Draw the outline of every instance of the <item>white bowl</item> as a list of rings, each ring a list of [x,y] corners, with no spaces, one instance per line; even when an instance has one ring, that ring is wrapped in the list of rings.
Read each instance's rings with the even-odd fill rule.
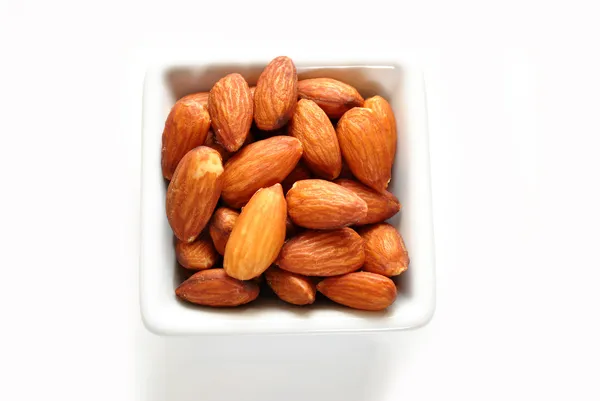
[[[141,313],[146,327],[156,334],[171,335],[274,333],[294,333],[391,330],[414,328],[427,323],[433,315],[435,305],[434,252],[431,209],[430,173],[424,85],[423,76],[419,70],[405,63],[393,62],[358,64],[347,60],[335,63],[311,63],[295,60],[300,79],[311,77],[333,77],[355,86],[365,99],[379,93],[391,103],[398,120],[398,147],[390,188],[403,204],[401,212],[388,221],[398,228],[405,240],[411,262],[408,270],[395,279],[399,290],[396,302],[383,312],[366,312],[354,310],[328,302],[319,302],[309,307],[294,307],[276,299],[260,299],[242,307],[227,309],[214,309],[185,303],[176,298],[174,290],[183,281],[175,259],[172,233],[165,214],[166,185],[161,172],[161,135],[168,112],[177,99],[187,94],[199,91],[208,91],[217,80],[231,72],[241,73],[252,86],[268,61],[264,59],[248,64],[225,64],[201,62],[183,65],[167,64],[149,69],[146,75],[143,99],[142,194],[140,280]]]

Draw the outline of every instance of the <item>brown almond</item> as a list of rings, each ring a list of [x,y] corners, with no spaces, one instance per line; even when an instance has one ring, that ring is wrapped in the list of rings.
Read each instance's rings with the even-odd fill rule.
[[[199,271],[182,283],[176,290],[176,295],[181,298],[189,302],[201,305],[216,307],[229,307],[236,306],[248,303],[256,299],[259,294],[259,288],[258,284],[252,281],[241,281],[228,276],[223,269],[218,268]]]
[[[188,152],[182,159],[177,167],[167,190],[166,207],[167,218],[176,237],[180,240],[186,242],[193,242],[204,228],[212,215],[221,193],[223,169],[219,153],[211,148],[200,146]]]
[[[302,154],[302,146],[297,139],[285,136],[278,136],[253,143],[243,148],[226,163],[223,178],[223,186],[222,199],[233,208],[241,208],[258,189],[270,186],[276,183],[280,183],[294,168]]]
[[[259,129],[268,131],[277,129],[285,125],[291,117],[297,102],[297,79],[296,68],[293,62],[289,57],[281,56],[274,59],[268,64],[259,77],[254,94],[254,119]]]
[[[254,106],[250,89],[244,78],[240,74],[234,73],[226,76],[218,81],[211,90],[208,102],[208,110],[211,117],[213,130],[218,141],[225,149],[231,152],[235,152],[243,145],[249,132],[252,122]]]
[[[378,274],[367,272],[355,272],[340,276],[327,278],[317,284],[317,289],[328,298],[337,303],[356,309],[371,311],[377,311],[385,309],[395,301],[397,294],[397,290],[393,281],[389,278]]]
[[[189,243],[178,240],[175,247],[177,261],[185,268],[193,270],[202,270],[212,268],[219,258],[219,254],[216,251],[211,240],[208,236],[204,236],[191,243]]]
[[[310,279],[304,276],[282,270],[272,265],[265,273],[267,283],[279,298],[288,303],[296,305],[306,305],[311,304],[315,301],[316,291],[316,286]]]
[[[338,230],[324,231],[307,231],[292,238],[285,243],[276,262],[279,267],[287,271],[308,276],[331,276],[343,274],[357,270],[363,265],[365,258],[362,239],[355,231],[349,228],[343,228]]]
[[[390,277],[398,275],[407,270],[410,260],[403,240],[396,228],[386,223],[381,223],[362,228],[359,232],[365,243],[365,253],[366,257],[363,270],[379,274]]]
[[[367,204],[354,192],[332,182],[318,179],[296,181],[286,196],[289,216],[296,225],[307,228],[316,229],[334,229],[352,225],[366,217],[367,213]]]
[[[397,131],[396,120],[391,106],[382,96],[375,96],[365,100],[364,107],[373,110],[377,118],[384,129],[392,165],[395,157],[397,142]]]
[[[312,174],[306,167],[302,161],[299,161],[292,171],[288,175],[281,183],[285,195],[293,185],[294,183],[298,181],[312,178]]]
[[[205,142],[206,137],[211,124],[211,120],[208,112],[202,101],[203,94],[193,94],[184,97],[175,103],[167,118],[162,136],[161,164],[164,178],[170,180],[179,162],[187,152],[201,145]]]
[[[229,276],[242,280],[249,280],[262,274],[275,260],[284,242],[286,233],[286,204],[280,184],[276,184],[271,187],[260,189],[255,193],[240,214],[234,226],[226,246],[223,267]]]
[[[347,179],[337,179],[335,183],[356,193],[359,197],[365,201],[368,207],[367,215],[356,223],[356,225],[364,225],[382,222],[390,218],[400,211],[402,206],[397,198],[389,191],[378,192],[356,181]]]
[[[300,98],[314,101],[331,118],[339,118],[347,111],[354,107],[363,107],[364,100],[356,89],[350,85],[334,79],[328,78],[311,78],[298,81],[298,94]]]
[[[313,101],[306,99],[300,99],[298,103],[289,125],[288,133],[302,142],[303,152],[303,159],[310,170],[316,175],[325,179],[331,180],[337,178],[340,173],[342,165],[342,157],[338,141],[335,130],[330,120],[322,109]]]
[[[336,130],[343,156],[354,176],[362,183],[380,192],[386,189],[391,177],[391,159],[385,132],[373,111],[369,109],[356,107],[345,113],[339,121]]]
[[[209,233],[215,248],[219,254],[224,255],[227,242],[239,215],[238,211],[225,207],[221,207],[215,211],[209,226]]]

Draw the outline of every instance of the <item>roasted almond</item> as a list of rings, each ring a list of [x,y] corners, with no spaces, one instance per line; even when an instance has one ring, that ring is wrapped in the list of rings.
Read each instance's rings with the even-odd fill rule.
[[[316,287],[310,278],[297,274],[285,271],[272,265],[265,273],[266,279],[269,286],[279,298],[286,302],[296,305],[304,305],[311,304],[315,301],[316,291]]]
[[[371,311],[377,311],[385,309],[393,303],[396,298],[397,294],[396,286],[390,278],[378,274],[367,272],[355,272],[340,276],[327,278],[317,284],[317,289],[328,298],[335,302],[352,308]]]
[[[286,231],[286,204],[280,184],[276,184],[271,187],[260,189],[255,193],[240,214],[234,226],[226,246],[223,266],[229,276],[242,280],[249,280],[262,274],[275,260],[280,251],[285,239]]]
[[[221,193],[223,168],[219,153],[211,148],[200,146],[188,152],[180,161],[168,187],[166,202],[166,214],[171,227],[176,237],[180,240],[186,242],[193,242],[204,228],[212,215]]]
[[[318,179],[298,180],[287,193],[288,213],[294,223],[302,227],[314,229],[335,229],[351,225],[365,218],[367,214],[367,204],[354,192],[332,182]]]
[[[392,217],[401,209],[401,205],[398,199],[393,194],[388,191],[378,192],[356,181],[347,179],[337,179],[335,183],[356,193],[359,197],[365,201],[368,207],[367,215],[356,223],[356,225],[362,225],[382,222]]]
[[[330,120],[325,113],[313,100],[301,99],[298,103],[289,125],[288,133],[302,142],[303,152],[303,159],[310,170],[315,174],[320,177],[330,180],[337,178],[340,173],[342,165],[342,157],[338,141],[335,130]]]
[[[384,129],[392,165],[395,157],[397,142],[397,128],[394,113],[389,103],[382,96],[375,96],[368,99],[364,102],[364,107],[372,110]]]
[[[314,101],[331,118],[340,118],[345,112],[354,107],[363,107],[364,100],[356,89],[350,85],[334,79],[328,78],[313,78],[298,81],[298,94],[300,98]]]
[[[227,242],[239,215],[238,211],[225,207],[221,207],[215,211],[210,223],[209,228],[210,237],[211,237],[215,248],[219,254],[224,255]]]
[[[364,184],[380,192],[386,189],[391,177],[391,170],[392,164],[385,132],[373,111],[369,109],[356,107],[345,113],[339,121],[336,130],[343,156],[354,176]]]
[[[293,185],[294,183],[298,181],[312,178],[311,172],[308,170],[302,161],[299,161],[292,171],[288,175],[281,183],[285,195]]]
[[[365,243],[365,254],[366,258],[364,263],[363,270],[387,276],[396,276],[407,270],[410,260],[403,240],[396,228],[386,223],[380,223],[362,228],[359,232]]]
[[[258,189],[270,186],[276,183],[280,183],[294,168],[302,154],[302,146],[297,139],[285,136],[278,136],[253,143],[243,148],[226,163],[223,178],[223,186],[222,199],[233,208],[241,208]]]
[[[208,236],[204,236],[191,243],[189,243],[178,240],[175,248],[177,261],[184,267],[193,270],[202,270],[212,268],[219,258],[219,255],[215,249],[211,240]]]
[[[211,125],[211,120],[208,112],[203,103],[203,94],[193,94],[184,97],[175,103],[167,118],[162,136],[161,166],[164,178],[170,180],[179,162],[187,152],[195,148],[204,144],[208,131]]]
[[[216,307],[229,307],[236,306],[248,303],[257,298],[259,293],[259,288],[258,284],[252,281],[241,281],[228,276],[223,269],[210,269],[197,272],[179,286],[176,290],[176,295],[181,298],[189,302],[201,305]]]
[[[258,80],[254,94],[254,119],[258,128],[266,131],[278,129],[286,124],[291,117],[297,102],[297,79],[296,68],[293,62],[290,58],[284,56],[280,56],[271,61],[262,72]]]
[[[245,141],[252,123],[254,105],[250,89],[244,78],[240,74],[234,73],[226,76],[218,81],[213,87],[210,92],[208,103],[208,110],[210,114],[214,131],[218,142],[227,150],[231,152],[237,151]]]
[[[362,239],[355,231],[349,228],[343,228],[338,230],[322,231],[307,231],[292,238],[285,243],[276,262],[278,266],[287,271],[308,276],[330,276],[343,274],[357,270],[363,265],[365,258]]]

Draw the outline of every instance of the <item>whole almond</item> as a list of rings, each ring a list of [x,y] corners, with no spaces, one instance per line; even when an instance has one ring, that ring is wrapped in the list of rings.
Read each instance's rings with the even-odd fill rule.
[[[312,280],[304,276],[282,270],[272,265],[265,273],[267,283],[279,298],[286,302],[296,305],[306,305],[311,304],[315,301],[316,291],[316,287]]]
[[[195,148],[204,144],[211,122],[209,114],[202,100],[203,94],[193,94],[184,97],[175,103],[167,118],[162,136],[161,164],[164,178],[170,180],[179,162],[187,152]]]
[[[218,81],[213,87],[210,92],[208,103],[208,110],[210,114],[214,131],[218,142],[227,150],[231,152],[237,151],[245,141],[252,123],[254,106],[250,89],[244,78],[240,74],[234,73],[226,76]]]
[[[189,243],[178,240],[175,248],[177,261],[184,267],[193,270],[201,270],[208,269],[214,266],[220,256],[216,251],[211,240],[208,236],[204,236],[191,243]]]
[[[208,147],[200,146],[188,152],[179,163],[167,190],[166,207],[167,218],[176,237],[185,242],[193,242],[204,228],[212,215],[221,193],[223,168],[219,153]]]
[[[209,227],[209,232],[215,248],[219,254],[224,255],[227,242],[239,215],[238,211],[225,207],[221,207],[216,210],[211,220]]]
[[[307,231],[292,238],[285,243],[276,262],[278,266],[287,271],[308,276],[330,276],[343,274],[357,270],[362,266],[365,260],[365,256],[362,239],[355,231],[349,228],[343,228],[338,230],[324,231]]]
[[[176,295],[181,298],[189,302],[201,305],[216,307],[229,307],[236,306],[248,303],[257,298],[259,294],[259,288],[258,284],[252,281],[241,281],[228,276],[223,269],[209,269],[197,272],[179,286],[176,290]]]
[[[364,184],[380,192],[386,189],[391,177],[391,170],[392,164],[385,132],[373,111],[369,109],[356,107],[345,113],[339,121],[336,130],[343,156],[354,176]]]
[[[365,253],[366,257],[363,270],[387,276],[396,276],[407,270],[410,260],[403,240],[396,228],[386,223],[381,223],[362,228],[359,232],[365,243]]]
[[[259,77],[254,94],[254,119],[258,128],[266,131],[278,129],[286,124],[291,117],[297,102],[297,77],[296,68],[293,62],[289,57],[281,56],[274,59],[268,64]]]
[[[302,146],[297,139],[285,136],[278,136],[253,143],[243,148],[226,163],[223,178],[223,186],[222,199],[233,208],[241,208],[258,189],[270,186],[276,183],[280,183],[294,168],[302,154]]]
[[[193,94],[194,97],[195,95],[199,103],[206,106],[208,105],[209,92],[199,92],[194,94]],[[192,96],[192,95],[188,95],[188,96]]]
[[[285,195],[293,185],[294,183],[298,181],[312,178],[312,174],[307,168],[302,161],[299,161],[292,171],[288,175],[281,183]]]
[[[226,246],[223,266],[229,276],[242,280],[249,280],[262,274],[275,260],[285,240],[286,230],[286,204],[280,184],[276,184],[271,187],[260,189],[255,193],[240,214],[234,226]]]
[[[320,177],[331,180],[337,178],[340,173],[342,165],[342,157],[338,141],[335,130],[330,120],[325,113],[315,102],[305,99],[299,100],[294,113],[290,121],[288,133],[302,142],[303,152],[303,159],[310,170],[315,174]]]
[[[286,196],[289,215],[294,223],[302,227],[314,229],[335,229],[351,225],[365,218],[367,214],[367,204],[354,192],[332,182],[318,179],[310,179],[296,182],[288,192]]]
[[[352,308],[371,311],[377,311],[385,309],[395,301],[397,294],[396,286],[390,278],[378,274],[367,272],[355,272],[340,276],[327,278],[317,284],[317,289],[328,298],[335,302]]]
[[[367,215],[356,223],[356,225],[362,225],[382,222],[394,216],[402,207],[398,199],[393,194],[388,191],[378,192],[356,181],[347,179],[337,179],[335,183],[354,192],[367,203],[368,208]]]
[[[368,99],[364,102],[364,107],[373,110],[376,116],[384,129],[391,159],[393,164],[396,151],[397,141],[397,128],[394,113],[389,103],[382,96],[375,96]]]
[[[345,112],[354,107],[363,107],[364,100],[356,89],[350,85],[334,79],[328,78],[313,78],[298,81],[298,94],[300,98],[314,101],[331,118],[340,118]]]

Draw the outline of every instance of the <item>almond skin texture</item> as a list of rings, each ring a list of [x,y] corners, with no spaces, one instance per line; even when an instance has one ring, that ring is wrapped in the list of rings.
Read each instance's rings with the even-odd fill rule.
[[[392,165],[395,157],[397,142],[397,131],[396,120],[392,109],[389,103],[385,99],[380,96],[375,96],[368,99],[364,102],[364,107],[373,110],[377,118],[384,129]]]
[[[202,270],[212,268],[219,258],[219,254],[216,251],[211,240],[208,236],[204,236],[191,243],[189,243],[178,240],[175,249],[178,262],[185,268],[193,270]]]
[[[398,275],[407,270],[410,260],[403,240],[397,229],[386,223],[382,223],[362,228],[359,232],[365,243],[365,253],[366,257],[363,270],[366,271],[379,274],[390,277]]]
[[[357,226],[382,222],[394,216],[402,207],[399,201],[390,191],[378,192],[356,181],[347,179],[337,179],[335,183],[354,192],[367,203],[368,209],[367,214],[364,219],[359,220],[356,224]]]
[[[236,152],[231,152],[226,149],[217,141],[215,136],[212,130],[209,130],[205,141],[204,145],[213,149],[220,153],[223,163],[224,163],[230,159]],[[249,132],[243,145],[245,146],[255,141],[252,132]]]
[[[181,298],[189,302],[201,305],[216,307],[229,307],[236,306],[248,303],[257,298],[259,294],[259,288],[258,284],[252,281],[243,281],[237,280],[228,276],[223,269],[208,269],[196,273],[180,285],[176,290],[176,295]]]
[[[314,229],[336,229],[351,225],[365,218],[368,210],[366,202],[360,198],[357,194],[350,190],[328,181],[317,179],[310,179],[296,182],[287,194],[288,211],[290,217],[295,224],[302,227]]]
[[[285,136],[277,136],[261,141],[255,142],[243,148],[227,162],[223,176],[223,186],[222,199],[230,206],[234,208],[241,208],[252,196],[258,189],[267,187],[281,182],[294,168],[302,154],[302,146],[297,139]]]
[[[207,106],[208,104],[209,92],[200,92],[195,94],[194,94],[197,98],[197,99],[200,103],[201,104]],[[190,94],[189,96],[191,96]]]
[[[303,152],[303,159],[310,170],[316,175],[322,178],[330,180],[337,178],[340,173],[342,165],[342,158],[340,149],[335,130],[331,122],[325,113],[315,102],[305,99],[301,99],[298,103],[289,125],[288,133],[302,142]]]
[[[337,125],[337,134],[344,159],[355,177],[364,184],[380,192],[386,189],[391,177],[391,170],[392,164],[385,132],[375,114],[372,110],[364,108],[353,108],[343,115]]]
[[[312,178],[312,174],[307,168],[301,160],[294,168],[290,174],[281,182],[282,187],[285,194],[289,191],[295,182],[302,180],[308,179]]]
[[[308,99],[313,101],[331,118],[339,118],[347,111],[354,107],[363,107],[364,100],[355,88],[347,84],[337,80],[329,78],[315,78],[302,80],[298,82],[298,94],[301,99]]]
[[[395,301],[397,295],[397,291],[394,283],[390,278],[377,274],[363,271],[346,274],[338,277],[332,277],[325,279],[317,284],[317,289],[328,298],[335,302],[352,308],[370,311],[377,311],[385,309]]]
[[[260,275],[275,261],[285,240],[286,230],[286,204],[282,189],[280,184],[276,184],[271,187],[260,189],[255,193],[240,214],[234,226],[226,246],[223,267],[229,276],[242,280],[249,280]]]
[[[167,190],[166,209],[167,218],[176,237],[183,242],[193,242],[207,224],[213,212],[221,194],[223,169],[219,153],[211,148],[200,146],[188,152],[182,159],[177,167]]]
[[[306,305],[311,304],[315,301],[316,291],[316,286],[310,279],[304,276],[282,270],[272,265],[265,273],[266,279],[269,286],[280,299],[291,304],[298,305]]]
[[[260,130],[268,131],[277,129],[285,125],[291,117],[297,102],[297,88],[298,84],[296,68],[290,57],[280,56],[271,61],[262,72],[258,80],[254,94],[254,119],[257,126]]]
[[[240,74],[234,73],[226,76],[218,81],[213,87],[210,92],[208,103],[208,110],[211,117],[212,125],[218,142],[227,150],[231,152],[235,152],[243,145],[249,132],[252,122],[254,106],[250,89],[246,81]]]
[[[203,94],[193,94],[184,97],[175,103],[167,118],[162,136],[161,166],[164,178],[170,180],[179,162],[187,152],[195,148],[204,144],[211,124],[211,120],[208,112],[201,99]]]
[[[221,207],[216,210],[211,220],[209,227],[209,233],[216,250],[219,254],[224,255],[227,242],[239,215],[238,211],[225,207]]]
[[[308,276],[331,276],[343,274],[355,271],[361,267],[365,260],[363,241],[355,231],[349,228],[343,228],[338,230],[324,231],[307,231],[288,240],[283,247],[277,261],[279,267],[287,271]]]

